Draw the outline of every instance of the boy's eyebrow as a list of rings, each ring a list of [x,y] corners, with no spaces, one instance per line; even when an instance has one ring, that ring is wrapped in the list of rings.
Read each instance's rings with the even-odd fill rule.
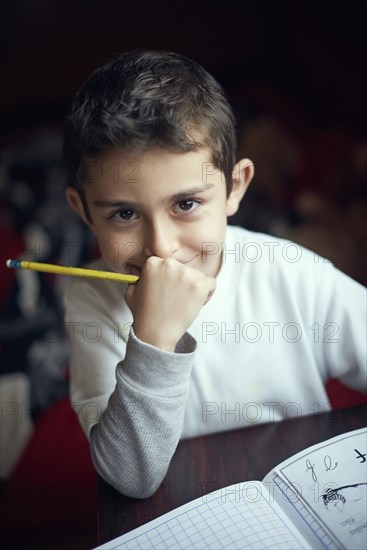
[[[193,196],[204,192],[216,186],[212,183],[208,183],[201,186],[195,187],[179,193],[173,195],[167,198],[167,202],[178,202],[186,199]],[[134,201],[125,200],[127,201],[118,201],[120,200],[112,201],[100,200],[96,200],[92,203],[98,207],[123,207],[127,205],[132,205]]]
[[[194,195],[196,195],[206,191],[214,187],[215,185],[211,183],[208,183],[203,185],[189,189],[185,191],[175,194],[167,199],[169,203],[174,201],[177,202],[186,199]]]

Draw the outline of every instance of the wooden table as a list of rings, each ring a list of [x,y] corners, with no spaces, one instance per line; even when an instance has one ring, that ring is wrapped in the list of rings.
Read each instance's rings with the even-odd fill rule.
[[[259,425],[249,428],[189,439],[180,442],[171,463],[167,476],[159,489],[152,497],[142,500],[128,498],[121,495],[99,477],[98,483],[98,533],[99,545],[139,526],[193,499],[225,486],[243,481],[260,480],[275,466],[287,458],[309,446],[345,432],[366,426],[367,404],[358,407],[287,420],[282,422]]]

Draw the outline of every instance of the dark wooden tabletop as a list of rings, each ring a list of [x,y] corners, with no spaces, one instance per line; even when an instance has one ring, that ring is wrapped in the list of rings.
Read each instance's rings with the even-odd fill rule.
[[[160,488],[152,497],[142,500],[128,498],[121,495],[99,477],[98,484],[98,536],[100,544],[117,537],[189,501],[215,490],[239,482],[253,480],[260,480],[274,467],[282,461],[307,447],[348,431],[366,426],[367,404],[357,407],[256,426],[249,428],[189,439],[181,441],[172,460],[166,477]]]

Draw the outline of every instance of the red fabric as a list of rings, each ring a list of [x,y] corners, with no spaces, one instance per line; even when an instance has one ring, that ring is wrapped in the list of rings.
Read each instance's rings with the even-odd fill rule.
[[[367,403],[367,395],[353,390],[348,388],[341,383],[337,380],[330,380],[326,387],[327,392],[333,409],[337,409],[354,406]]]
[[[1,267],[0,272],[0,307],[2,307],[15,280],[15,270],[6,268],[5,264],[8,259],[17,259],[19,255],[23,252],[24,248],[22,237],[18,234],[12,231],[3,224],[0,228],[0,239],[1,243],[0,252],[0,263]]]
[[[20,531],[29,531],[43,533],[51,532],[55,535],[69,531],[85,532],[89,529],[96,532],[97,504],[96,474],[90,457],[89,444],[67,399],[64,399],[51,407],[37,422],[33,436],[10,479],[6,484],[0,496],[1,520],[3,534]]]

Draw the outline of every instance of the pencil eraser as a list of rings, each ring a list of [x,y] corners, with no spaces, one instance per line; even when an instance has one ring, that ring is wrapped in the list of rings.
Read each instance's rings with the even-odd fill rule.
[[[14,268],[21,269],[21,260],[12,260],[10,259],[6,261],[6,266],[9,268]]]

